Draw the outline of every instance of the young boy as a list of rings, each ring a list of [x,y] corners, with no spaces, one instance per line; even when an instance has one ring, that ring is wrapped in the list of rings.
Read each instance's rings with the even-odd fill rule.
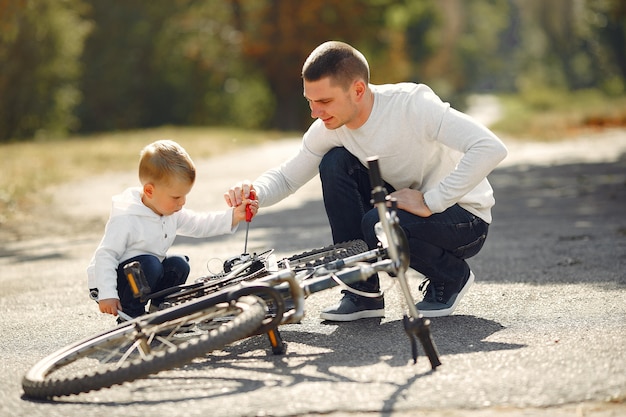
[[[185,283],[191,269],[185,256],[170,256],[166,254],[177,235],[201,238],[234,232],[239,222],[245,219],[245,207],[249,203],[254,216],[258,211],[258,201],[245,199],[241,205],[224,211],[198,213],[182,208],[195,180],[195,166],[186,151],[174,141],[162,140],[146,146],[140,153],[139,177],[142,187],[130,188],[112,198],[112,210],[102,239],[87,269],[90,294],[98,302],[100,311],[116,316],[119,310],[132,317],[136,317],[145,313],[146,303],[134,298],[123,269],[126,264],[137,260],[141,265],[145,276],[153,292]],[[162,300],[152,300],[151,305],[158,306]]]

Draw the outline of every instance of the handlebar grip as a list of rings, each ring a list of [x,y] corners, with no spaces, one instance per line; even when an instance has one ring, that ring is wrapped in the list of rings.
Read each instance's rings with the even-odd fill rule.
[[[419,340],[430,362],[432,370],[436,370],[437,367],[441,365],[438,353],[432,339],[430,329],[430,321],[422,316],[415,318],[404,315],[403,322],[405,331],[410,338],[414,362],[415,363],[417,359],[417,353],[415,343],[415,336]]]
[[[380,172],[379,161],[379,156],[374,156],[367,159],[370,181],[372,188],[385,186]]]
[[[432,339],[429,329],[427,329],[424,331],[418,332],[417,335],[424,350],[426,355],[430,361],[431,367],[434,371],[441,364],[438,353]]]

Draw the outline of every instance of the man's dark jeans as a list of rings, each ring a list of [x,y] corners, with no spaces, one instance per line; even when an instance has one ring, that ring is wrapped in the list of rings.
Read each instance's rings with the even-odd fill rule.
[[[190,267],[187,257],[174,255],[166,257],[162,262],[156,257],[152,255],[141,255],[136,257],[129,259],[120,264],[117,271],[117,287],[123,312],[133,317],[139,316],[145,313],[145,308],[146,302],[141,302],[139,298],[134,298],[132,291],[123,270],[123,266],[136,260],[140,263],[146,279],[153,293],[174,286],[184,284],[190,272]],[[153,305],[159,305],[163,300],[152,300]]]
[[[487,236],[489,224],[458,205],[454,205],[441,213],[436,213],[426,219],[398,209],[400,224],[408,239],[410,250],[410,266],[433,281],[456,285],[460,288],[461,284],[469,275],[469,266],[465,260],[477,254],[482,247]],[[377,210],[371,204],[371,189],[367,167],[363,166],[360,161],[344,148],[334,148],[325,155],[319,167],[322,185],[324,202],[333,237],[335,243],[356,239],[364,239],[370,248],[375,248],[378,242],[373,227],[379,219]],[[374,292],[379,290],[378,276],[374,275],[364,284],[354,286],[361,290]],[[388,193],[395,191],[391,185],[385,184]]]

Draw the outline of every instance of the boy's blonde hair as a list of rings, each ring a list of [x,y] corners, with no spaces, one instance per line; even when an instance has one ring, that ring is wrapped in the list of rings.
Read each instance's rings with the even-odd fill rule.
[[[142,184],[151,183],[167,183],[174,178],[183,181],[187,181],[191,184],[194,184],[196,173],[195,166],[185,149],[175,142],[170,140],[159,140],[148,145],[140,152],[139,174],[139,178]]]

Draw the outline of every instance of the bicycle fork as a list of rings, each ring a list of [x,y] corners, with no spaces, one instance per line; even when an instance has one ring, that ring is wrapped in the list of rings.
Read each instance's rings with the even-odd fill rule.
[[[387,240],[389,254],[395,265],[395,273],[400,283],[402,291],[405,297],[409,314],[404,316],[403,320],[404,328],[410,340],[412,351],[413,360],[415,364],[418,356],[417,341],[419,340],[430,362],[433,371],[442,364],[430,333],[430,320],[424,318],[414,304],[406,278],[405,271],[408,266],[408,262],[403,262],[399,246],[406,252],[409,248],[403,231],[399,226],[396,211],[396,201],[390,198],[385,189],[378,162],[378,157],[372,157],[367,160],[372,190],[372,201],[378,212],[380,222]],[[392,206],[391,211],[386,207],[389,201]]]

